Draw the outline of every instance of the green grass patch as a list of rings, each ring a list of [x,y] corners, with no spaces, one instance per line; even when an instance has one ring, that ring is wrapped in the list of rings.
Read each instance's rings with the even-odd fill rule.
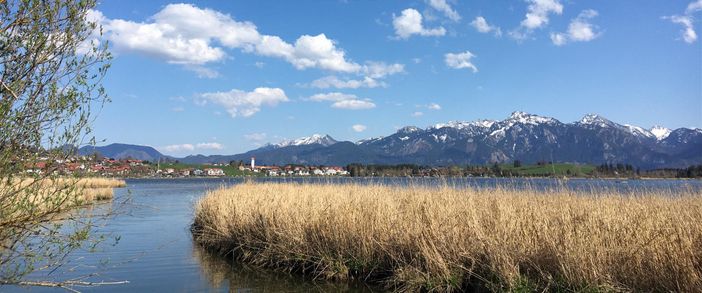
[[[514,167],[513,164],[504,164],[499,167],[504,171],[515,173],[522,176],[549,176],[554,175],[559,176],[591,176],[595,170],[595,166],[589,165],[582,165],[559,163],[554,164],[540,165],[526,165],[519,167]]]

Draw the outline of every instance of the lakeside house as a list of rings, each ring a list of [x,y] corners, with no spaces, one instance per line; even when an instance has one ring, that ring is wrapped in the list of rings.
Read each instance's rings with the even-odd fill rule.
[[[206,168],[202,171],[204,171],[204,175],[209,176],[225,176],[225,174],[223,170],[219,168]]]

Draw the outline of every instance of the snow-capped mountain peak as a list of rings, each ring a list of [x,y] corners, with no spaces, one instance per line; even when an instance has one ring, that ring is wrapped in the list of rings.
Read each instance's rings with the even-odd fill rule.
[[[329,146],[334,144],[338,142],[328,135],[314,134],[312,136],[299,138],[294,140],[285,140],[277,144],[278,147],[295,146],[308,145],[317,144]]]
[[[375,137],[363,139],[356,142],[357,145],[361,145],[363,144],[372,142],[380,140],[384,138],[384,136],[378,136],[380,137]]]
[[[668,137],[672,131],[669,129],[661,126],[655,125],[657,126],[652,127],[649,131],[652,135],[656,137],[657,140],[662,140]]]
[[[406,133],[404,134],[412,133],[416,132],[420,130],[418,127],[414,126],[407,126],[402,128],[401,128],[396,132],[399,133]]]
[[[601,127],[605,127],[613,125],[613,122],[599,115],[595,114],[586,114],[579,122],[580,124],[587,125],[596,125]]]
[[[636,136],[653,137],[654,137],[654,134],[653,134],[649,131],[640,127],[627,124],[625,124],[624,127],[629,130],[629,132]]]
[[[540,116],[520,111],[514,111],[510,116],[505,122],[509,122],[525,124],[530,124],[535,125],[554,122],[557,121],[553,118]]]
[[[470,127],[475,127],[488,128],[492,126],[496,121],[492,120],[478,120],[469,122],[465,121],[450,121],[447,123],[438,123],[430,128],[439,129],[446,127],[453,128],[460,130]]]

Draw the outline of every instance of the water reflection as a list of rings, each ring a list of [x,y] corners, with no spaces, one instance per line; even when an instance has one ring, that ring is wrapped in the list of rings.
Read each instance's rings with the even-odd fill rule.
[[[233,263],[226,258],[204,248],[196,243],[193,243],[193,249],[192,256],[198,263],[202,274],[207,281],[212,289],[221,290],[228,290],[230,292],[378,292],[383,291],[378,288],[374,288],[356,282],[352,283],[339,282],[317,281],[307,279],[294,275],[251,267],[238,263]]]

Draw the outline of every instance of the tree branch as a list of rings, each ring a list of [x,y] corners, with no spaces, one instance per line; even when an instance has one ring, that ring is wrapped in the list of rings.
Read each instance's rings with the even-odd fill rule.
[[[71,292],[81,292],[71,288],[76,286],[83,287],[93,287],[105,285],[115,285],[128,284],[129,281],[97,282],[91,282],[70,280],[61,282],[39,281],[14,281],[0,280],[0,285],[12,285],[23,286],[44,287],[48,287],[61,288]]]

